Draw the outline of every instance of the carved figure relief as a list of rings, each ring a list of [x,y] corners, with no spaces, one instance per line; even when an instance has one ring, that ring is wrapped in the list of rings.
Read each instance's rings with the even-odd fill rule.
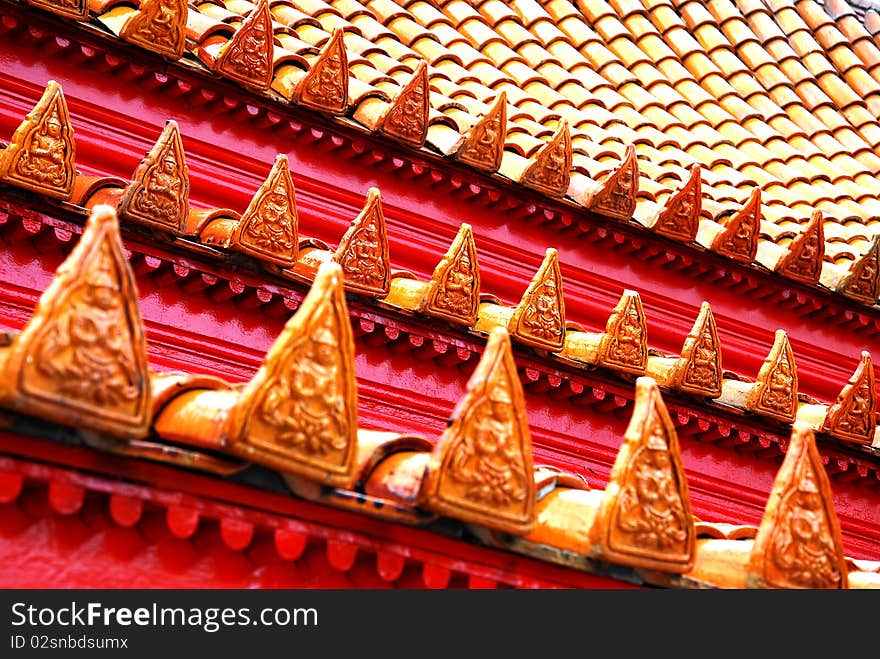
[[[430,106],[429,97],[430,90],[426,62],[422,61],[418,65],[411,78],[401,90],[378,124],[380,132],[413,146],[419,147],[423,145],[427,134],[428,120]]]
[[[600,347],[599,361],[604,365],[614,367],[633,372],[643,373],[647,363],[647,341],[644,314],[638,293],[634,291],[625,291],[621,299],[609,319]]]
[[[491,332],[481,361],[468,383],[468,392],[456,407],[449,424],[435,447],[424,484],[422,496],[428,508],[494,529],[518,534],[528,532],[534,522],[535,489],[531,456],[531,443],[521,387],[511,353],[509,334],[503,327],[495,327]]]
[[[609,175],[598,189],[584,200],[585,206],[590,210],[603,215],[625,220],[630,219],[635,209],[639,174],[635,148],[629,144],[618,168]]]
[[[293,96],[295,102],[323,111],[335,114],[343,113],[348,107],[348,64],[342,29],[337,28],[307,73],[298,83]]]
[[[838,396],[836,402],[829,408],[822,426],[822,431],[846,440],[871,445],[874,436],[876,403],[875,379],[870,352],[863,351],[857,368]]]
[[[262,0],[243,22],[219,55],[217,62],[217,70],[237,81],[266,90],[271,82],[274,48],[271,16],[267,0]]]
[[[773,346],[758,375],[756,384],[750,396],[748,404],[751,410],[791,423],[794,419],[797,407],[797,395],[798,383],[794,356],[786,334],[783,330],[777,330]]]
[[[775,271],[790,278],[812,285],[819,281],[824,255],[824,242],[823,219],[822,212],[816,209],[804,231],[792,240],[785,254],[775,267]]]
[[[502,91],[496,98],[490,110],[479,120],[474,124],[466,134],[456,154],[456,158],[461,161],[483,171],[492,172],[497,171],[500,166],[507,132],[507,119],[506,94]]]
[[[716,236],[711,245],[712,250],[736,260],[744,262],[750,262],[754,259],[757,249],[761,215],[761,201],[760,188],[755,188],[746,204],[738,211],[722,222],[726,226],[724,230]]]
[[[76,20],[88,20],[88,2],[85,0],[27,0],[28,4],[44,9],[55,14]]]
[[[283,154],[279,154],[266,180],[254,196],[242,217],[232,237],[231,243],[242,251],[285,267],[291,267],[296,261],[298,249],[298,219],[293,181],[290,174],[288,157]]]
[[[320,266],[313,286],[297,313],[289,320],[282,333],[270,349],[259,371],[243,390],[230,422],[231,450],[257,463],[306,476],[327,484],[348,486],[353,476],[357,429],[353,339],[344,296],[341,270],[336,263],[325,263]]]
[[[85,422],[94,430],[128,438],[145,436],[149,426],[149,393],[145,339],[137,304],[137,295],[133,277],[122,254],[115,213],[110,206],[97,206],[94,211],[78,244],[58,270],[53,282],[42,295],[31,320],[16,340],[6,376],[9,382],[14,381],[25,401],[18,401],[17,408],[69,425]]]
[[[703,302],[697,319],[685,342],[682,352],[681,361],[683,365],[678,385],[681,389],[692,393],[714,397],[721,396],[721,355],[715,322],[708,303]]]
[[[675,431],[653,378],[641,377],[637,381],[635,407],[594,524],[590,531],[590,538],[599,556],[629,565],[669,571],[682,571],[693,563],[695,538],[687,485],[683,473]]]
[[[847,581],[839,525],[832,503],[829,483],[816,448],[812,429],[805,422],[795,422],[790,445],[775,481],[754,545],[750,562],[750,584],[783,588],[845,588]]]
[[[144,0],[139,10],[128,19],[120,31],[120,37],[154,52],[176,59],[182,56],[185,43],[185,29],[188,12],[186,0]]]
[[[16,130],[9,145],[0,152],[0,176],[16,185],[60,199],[69,199],[72,192],[75,176],[75,145],[67,107],[60,84],[50,80],[38,103]]]
[[[671,238],[685,242],[690,242],[695,239],[699,228],[699,220],[702,208],[701,170],[699,164],[694,164],[691,168],[689,177],[679,190],[668,198],[665,205],[650,224],[651,228],[661,234]]]
[[[875,303],[880,297],[880,277],[878,273],[880,269],[880,238],[876,238],[868,252],[851,266],[850,272],[842,281],[837,290],[852,298],[871,304]]]
[[[550,140],[540,148],[533,160],[521,177],[521,183],[551,196],[564,196],[569,186],[572,157],[571,137],[567,121],[563,120]]]
[[[422,310],[427,313],[469,326],[476,323],[479,303],[480,276],[472,230],[470,224],[462,224],[451,246],[435,269],[422,305]]]
[[[379,192],[377,188],[371,188],[368,193],[365,207],[349,228],[343,237],[332,259],[341,265],[344,273],[346,287],[354,291],[382,296],[387,295],[390,287],[390,279],[389,250]]]
[[[181,232],[185,226],[189,210],[189,178],[179,131],[176,122],[169,120],[158,141],[140,164],[119,203],[120,216],[176,233]]]
[[[564,303],[561,272],[559,267],[557,250],[551,248],[546,251],[544,260],[510,319],[508,326],[510,333],[518,339],[531,345],[553,351],[562,350],[565,336],[564,321]]]

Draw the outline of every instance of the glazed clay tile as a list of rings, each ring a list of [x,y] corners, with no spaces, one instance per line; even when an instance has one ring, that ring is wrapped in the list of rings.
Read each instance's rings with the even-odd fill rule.
[[[650,222],[648,226],[656,232],[671,238],[685,242],[692,242],[696,237],[702,205],[701,166],[695,163],[691,168],[689,177],[674,194],[670,195],[662,208]]]
[[[875,378],[870,352],[862,351],[858,366],[841,391],[833,405],[829,408],[821,427],[821,432],[829,434],[834,437],[859,444],[871,444],[875,431],[876,399]]]
[[[67,18],[78,21],[86,21],[89,16],[89,4],[88,0],[26,0],[28,4],[32,5],[41,9],[58,15]]]
[[[815,443],[813,429],[803,422],[797,422],[793,426],[788,449],[773,484],[750,556],[747,581],[749,587],[779,588],[840,589],[848,587],[847,576],[839,524],[833,504],[832,490]]]
[[[409,145],[419,147],[423,145],[427,134],[429,112],[430,108],[430,90],[427,72],[427,64],[422,61],[408,82],[404,86],[378,123],[377,129],[385,135]]]
[[[698,315],[683,345],[680,357],[676,361],[671,380],[675,388],[694,395],[716,398],[722,394],[722,352],[714,318],[708,302],[703,301]]]
[[[618,167],[608,175],[597,188],[585,196],[582,200],[583,205],[588,209],[594,212],[611,217],[625,220],[630,218],[635,207],[639,184],[639,170],[634,146],[629,145]]]
[[[596,363],[604,367],[638,375],[644,375],[647,363],[647,330],[644,312],[639,294],[635,291],[625,290],[606,323],[606,329],[601,338]]]
[[[229,451],[245,459],[333,486],[349,487],[353,482],[357,447],[357,392],[355,379],[354,346],[344,293],[342,269],[338,264],[326,262],[320,266],[310,291],[269,350],[261,367],[243,389],[226,422],[225,434]]]
[[[518,341],[533,347],[554,352],[561,350],[564,344],[565,334],[565,309],[563,285],[556,249],[548,248],[541,266],[532,279],[521,300],[514,310],[508,322],[507,329],[511,337]]]
[[[491,108],[466,133],[456,153],[456,158],[461,161],[483,171],[494,172],[499,168],[503,151],[507,125],[506,95],[502,92],[496,98]]]
[[[279,153],[267,178],[255,194],[240,220],[230,242],[230,247],[283,267],[292,267],[297,260],[298,231],[298,218],[294,185],[290,174],[288,157]]]
[[[869,304],[875,304],[880,296],[880,258],[880,237],[874,239],[869,250],[852,264],[847,274],[836,287],[837,291],[850,298]]]
[[[186,0],[144,0],[138,11],[131,15],[119,31],[119,37],[146,49],[175,60],[181,57],[184,53],[188,8]]]
[[[776,419],[785,423],[791,423],[795,420],[798,396],[798,378],[794,355],[785,330],[776,330],[774,343],[757,376],[756,382],[747,395],[745,406],[747,410]]]
[[[387,296],[390,285],[390,266],[389,247],[379,189],[370,188],[363,209],[353,221],[342,238],[332,260],[340,265],[344,276],[345,288],[353,292],[379,297]]]
[[[521,183],[550,196],[558,197],[564,195],[568,189],[570,181],[570,173],[572,161],[572,146],[568,123],[563,120],[551,138],[544,144],[520,179]]]
[[[347,54],[343,39],[343,31],[340,29],[335,31],[318,56],[312,63],[306,75],[301,78],[292,92],[292,102],[320,111],[332,114],[342,114],[347,110],[349,102],[349,75]]]
[[[636,383],[636,398],[634,410],[602,497],[600,507],[591,527],[590,536],[594,557],[601,560],[636,567],[675,573],[686,572],[693,566],[695,542],[694,522],[690,505],[689,493],[680,454],[676,432],[657,385],[651,377],[639,377]]]
[[[117,207],[120,219],[132,221],[177,235],[184,232],[189,213],[189,176],[180,132],[176,121],[168,119],[160,137],[138,166]]]
[[[785,254],[774,267],[774,271],[787,277],[813,286],[819,281],[824,255],[824,247],[825,243],[823,230],[824,220],[821,211],[816,210],[805,228],[789,245]]]
[[[223,75],[245,85],[263,90],[268,89],[273,73],[273,37],[272,22],[267,0],[262,0],[255,10],[251,12],[230,40],[220,49],[216,63],[216,70]]]
[[[527,534],[534,526],[536,490],[533,475],[531,439],[523,394],[513,357],[508,332],[502,327],[496,327],[491,332],[479,363],[468,382],[467,392],[457,405],[451,416],[451,420],[436,444],[424,479],[420,498],[425,508],[468,522],[515,535]]]
[[[143,439],[149,432],[151,406],[145,334],[137,302],[138,294],[134,276],[124,255],[116,214],[112,207],[101,205],[94,208],[76,245],[57,270],[51,282],[41,295],[30,319],[7,347],[0,349],[0,399],[4,407],[68,426],[82,426],[94,431],[125,439]]]
[[[75,164],[76,150],[73,127],[70,120],[67,104],[60,83],[50,80],[37,103],[14,132],[10,142],[0,152],[0,179],[10,184],[62,200],[70,200],[76,176]]]
[[[748,263],[753,260],[757,249],[758,235],[760,230],[761,208],[761,201],[760,188],[755,188],[748,201],[743,207],[724,218],[717,220],[725,229],[713,239],[710,247],[713,251],[733,259]]]
[[[437,265],[419,303],[418,308],[423,313],[469,327],[476,323],[478,311],[480,290],[480,273],[472,227],[468,224],[462,224],[454,240],[444,256]]]

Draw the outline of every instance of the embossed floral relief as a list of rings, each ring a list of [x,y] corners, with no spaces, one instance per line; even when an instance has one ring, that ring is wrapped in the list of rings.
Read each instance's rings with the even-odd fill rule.
[[[677,437],[655,381],[648,376],[637,379],[635,408],[603,496],[599,513],[590,531],[591,543],[599,557],[634,566],[669,571],[684,571],[693,565],[695,538],[687,485],[680,459]]]
[[[231,244],[244,252],[285,267],[291,267],[296,261],[298,250],[298,219],[294,186],[289,169],[289,162],[286,155],[279,154],[266,180],[255,194],[232,235]]]
[[[137,168],[131,182],[125,190],[118,206],[120,217],[175,233],[183,232],[189,212],[189,178],[182,141],[177,123],[170,119],[156,143]]]
[[[120,37],[149,50],[173,59],[178,59],[183,55],[185,43],[185,31],[188,13],[186,0],[143,0],[139,10],[122,26]]]
[[[50,80],[39,101],[16,130],[8,147],[0,152],[0,177],[18,186],[64,200],[70,199],[75,177],[75,146],[73,129],[71,125],[68,110],[61,86],[56,82]]]
[[[230,449],[238,455],[270,467],[292,472],[329,484],[348,487],[353,476],[357,433],[357,397],[354,368],[354,345],[345,301],[341,269],[336,263],[323,263],[319,269],[309,294],[268,352],[261,368],[244,389],[229,423]]]
[[[788,450],[775,480],[751,555],[749,583],[753,586],[784,588],[847,588],[847,575],[843,557],[839,523],[833,507],[830,485],[817,450],[812,429],[804,422],[795,422]]]
[[[123,255],[115,212],[108,206],[96,206],[77,245],[59,269],[50,285],[43,294],[30,321],[15,341],[6,368],[7,386],[15,381],[17,390],[7,395],[17,398],[16,408],[69,425],[85,422],[94,430],[128,438],[145,436],[148,430],[150,393],[148,381],[145,337],[137,303],[137,292],[133,277]]]
[[[430,89],[426,62],[421,61],[418,65],[411,78],[403,87],[378,124],[379,131],[390,137],[401,141],[412,146],[420,147],[424,144],[427,133],[430,104],[429,99]]]
[[[503,327],[496,327],[491,332],[482,358],[468,384],[468,391],[453,413],[451,422],[438,441],[432,456],[422,494],[426,507],[451,516],[498,530],[519,534],[527,532],[534,523],[535,490],[531,453],[531,442],[521,386],[512,357],[509,335]]]
[[[452,244],[436,267],[422,302],[422,310],[426,313],[471,327],[476,322],[479,304],[480,282],[480,274],[472,228],[469,224],[462,224]]]

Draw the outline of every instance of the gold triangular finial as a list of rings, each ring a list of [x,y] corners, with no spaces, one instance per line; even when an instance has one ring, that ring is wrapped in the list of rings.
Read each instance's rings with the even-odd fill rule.
[[[812,213],[810,221],[804,230],[791,241],[786,252],[776,265],[774,271],[791,279],[811,285],[816,284],[819,280],[821,273],[825,247],[822,212],[817,209]]]
[[[28,4],[35,6],[60,16],[75,20],[86,21],[89,16],[89,11],[88,0],[26,0]]]
[[[364,207],[343,236],[337,249],[333,256],[333,260],[341,265],[345,279],[345,287],[352,291],[379,297],[386,297],[390,289],[390,256],[380,192],[377,188],[369,188]]]
[[[701,169],[699,164],[693,164],[690,169],[690,175],[681,187],[673,194],[668,197],[663,207],[648,224],[649,228],[664,236],[684,242],[692,242],[696,237],[699,227],[699,221],[702,208],[702,188]]]
[[[186,0],[143,0],[138,11],[127,20],[119,32],[121,38],[151,51],[172,59],[178,59],[184,54],[188,8]]]
[[[427,64],[423,59],[417,66],[412,76],[389,106],[378,123],[377,130],[385,135],[414,147],[420,147],[424,144],[427,133],[430,104],[429,96],[430,92]]]
[[[553,248],[547,248],[543,261],[508,322],[508,330],[511,336],[526,344],[553,352],[559,352],[564,345],[565,335],[565,310],[563,285],[557,250]]]
[[[639,187],[639,168],[635,149],[633,145],[628,145],[624,155],[619,164],[593,192],[587,195],[583,201],[584,206],[589,210],[602,215],[623,220],[630,220],[634,211]]]
[[[590,530],[590,541],[595,557],[614,563],[681,574],[692,568],[695,555],[695,532],[688,489],[675,430],[654,378],[644,376],[637,379],[634,410],[604,492],[598,512]]]
[[[875,379],[871,356],[868,351],[862,351],[860,361],[855,371],[839,394],[834,404],[829,409],[820,431],[845,440],[870,445],[873,441],[876,425],[875,419],[876,401]]]
[[[110,206],[98,205],[92,211],[81,237],[40,298],[30,320],[8,349],[2,349],[2,397],[4,406],[68,426],[81,426],[97,432],[128,439],[144,438],[150,429],[151,394],[145,335],[139,310],[136,282],[124,255],[115,210]]]
[[[831,487],[816,446],[813,429],[803,421],[793,423],[790,443],[782,464],[776,476],[752,549],[749,561],[747,583],[749,587],[778,588],[842,589],[848,588],[848,582],[839,523],[833,504]]]
[[[327,485],[346,488],[353,484],[357,447],[357,394],[352,330],[345,300],[342,272],[338,264],[326,261],[319,268],[310,291],[267,353],[259,370],[243,389],[227,423],[228,448],[240,457],[271,468],[300,475]]]
[[[715,322],[709,303],[703,300],[698,316],[684,343],[674,379],[676,388],[697,395],[718,398],[722,392],[722,355]]]
[[[524,185],[551,196],[560,197],[565,195],[569,186],[572,163],[572,145],[568,122],[564,118],[553,135],[538,151],[520,178],[520,182]]]
[[[497,171],[501,164],[507,131],[507,105],[506,94],[503,90],[496,97],[491,107],[465,134],[455,156],[460,161],[482,171],[491,173]]]
[[[421,497],[425,507],[445,515],[500,531],[519,535],[527,533],[534,525],[536,491],[533,474],[531,439],[522,388],[512,354],[510,339],[506,329],[499,326],[491,330],[484,352],[478,365],[467,384],[467,392],[457,405],[446,428],[434,448],[424,477]]]
[[[868,304],[875,304],[880,296],[880,235],[874,241],[868,252],[852,264],[849,272],[835,289],[846,296]]]
[[[284,154],[278,154],[267,178],[255,194],[232,235],[230,242],[231,247],[261,259],[286,267],[292,267],[296,262],[298,251],[298,218],[294,185],[290,174],[288,157]]]
[[[216,70],[226,77],[248,86],[263,90],[268,89],[273,76],[274,39],[273,35],[272,18],[267,0],[259,0],[257,6],[247,16],[230,39],[221,49],[215,65]]]
[[[793,352],[785,330],[776,330],[774,343],[758,374],[756,383],[747,399],[746,406],[751,411],[772,417],[787,423],[794,422],[797,410],[798,375]]]
[[[647,331],[645,317],[640,297],[637,291],[625,290],[607,322],[605,332],[600,341],[598,363],[603,366],[644,376],[647,364]]]
[[[62,200],[70,200],[75,180],[75,149],[74,132],[70,120],[67,104],[60,84],[51,79],[38,102],[15,131],[10,142],[5,149],[0,150],[0,178],[14,185]]]
[[[471,226],[465,223],[461,225],[455,238],[444,256],[435,268],[430,282],[421,303],[420,310],[425,313],[470,327],[477,321],[480,290],[480,274],[475,243]]]
[[[761,205],[761,190],[756,186],[745,204],[740,209],[724,219],[718,220],[725,228],[713,240],[710,247],[711,250],[735,260],[748,263],[753,261],[757,251],[760,222],[762,216]]]
[[[344,114],[348,108],[349,98],[348,84],[349,72],[347,54],[343,38],[344,33],[342,28],[335,28],[331,36],[306,74],[296,85],[292,98],[293,102],[333,115]]]
[[[176,234],[183,233],[189,214],[189,176],[180,132],[176,120],[167,120],[161,136],[138,166],[131,181],[125,190],[118,204],[120,219],[129,220]]]

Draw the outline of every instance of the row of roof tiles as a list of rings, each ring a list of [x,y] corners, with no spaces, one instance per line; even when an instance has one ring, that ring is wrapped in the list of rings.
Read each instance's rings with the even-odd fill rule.
[[[534,463],[525,400],[506,328],[495,327],[444,432],[436,439],[364,429],[358,422],[353,340],[341,264],[326,261],[318,269],[313,285],[250,381],[235,387],[215,378],[175,372],[157,373],[148,367],[134,274],[125,260],[115,209],[104,204],[95,208],[80,239],[40,298],[31,320],[0,349],[0,403],[5,409],[88,430],[88,442],[119,453],[181,463],[191,468],[217,468],[217,454],[276,470],[297,496],[411,525],[424,526],[441,517],[459,521],[484,543],[591,572],[610,564],[632,569],[648,584],[683,588],[880,588],[880,564],[846,558],[829,485],[810,424],[797,421],[758,528],[698,519],[693,513],[675,429],[654,378],[642,375],[636,382],[634,411],[606,487],[597,491],[579,476]],[[101,436],[119,437],[123,441],[107,445]]]
[[[307,107],[409,146],[430,151],[608,217],[638,224],[753,265],[775,269],[789,245],[818,230],[818,269],[808,280],[835,289],[867,258],[875,261],[880,237],[880,200],[874,192],[880,167],[880,37],[855,17],[843,0],[783,2],[603,2],[533,1],[427,2],[288,0],[231,0],[186,4],[181,0],[145,0],[139,8],[111,0],[28,0],[32,4],[64,16],[101,25],[120,38],[168,58],[206,69],[284,104]],[[860,290],[852,297],[873,305],[880,295],[876,282],[871,290]]]
[[[76,204],[86,212],[100,205],[111,205],[122,220],[185,239],[178,244],[191,248],[206,245],[223,252],[245,254],[289,280],[311,285],[322,263],[337,262],[342,268],[346,289],[388,307],[443,320],[482,337],[497,327],[505,327],[517,343],[539,350],[551,360],[581,368],[604,368],[616,373],[652,376],[662,385],[747,414],[755,414],[789,424],[800,418],[815,429],[846,442],[880,447],[880,434],[875,419],[876,396],[871,355],[864,351],[855,373],[832,405],[799,395],[796,361],[785,331],[780,329],[756,379],[723,370],[720,344],[709,303],[704,302],[680,355],[666,355],[650,348],[646,318],[638,291],[625,290],[602,330],[591,330],[566,319],[564,285],[556,249],[550,247],[518,304],[511,306],[481,289],[479,262],[472,226],[464,224],[427,282],[393,268],[379,189],[369,189],[364,207],[334,248],[322,241],[299,236],[294,185],[286,156],[280,154],[243,215],[227,209],[197,209],[190,207],[188,170],[177,123],[171,120],[128,183],[118,178],[78,176],[75,169],[72,132],[61,87],[51,81],[42,99],[0,154],[0,180]],[[780,262],[780,271],[796,278],[804,275],[804,268],[817,268],[816,251],[821,224],[815,217],[812,231],[793,243]],[[872,287],[877,285],[880,252],[876,252],[848,277],[852,291],[873,271]],[[753,217],[754,209],[747,205],[736,217]],[[685,191],[694,189],[696,178]]]

